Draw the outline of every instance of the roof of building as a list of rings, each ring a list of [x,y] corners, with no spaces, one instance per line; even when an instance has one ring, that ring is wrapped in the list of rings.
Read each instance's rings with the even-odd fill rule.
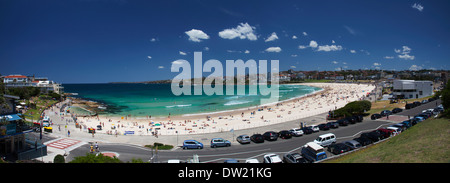
[[[9,76],[5,76],[5,78],[27,78],[27,76],[19,75],[7,75]]]

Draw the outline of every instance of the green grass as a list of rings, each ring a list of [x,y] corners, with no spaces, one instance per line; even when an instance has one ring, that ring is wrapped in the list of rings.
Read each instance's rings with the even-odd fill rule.
[[[400,134],[385,141],[361,150],[324,162],[331,163],[450,163],[450,120],[445,118],[441,118],[439,119],[429,119],[414,126]]]

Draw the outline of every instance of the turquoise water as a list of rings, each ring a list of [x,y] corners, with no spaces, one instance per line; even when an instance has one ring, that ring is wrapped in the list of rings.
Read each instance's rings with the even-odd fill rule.
[[[78,93],[79,97],[103,103],[106,109],[103,114],[114,116],[123,116],[127,115],[138,116],[145,116],[149,115],[157,117],[172,115],[182,115],[200,113],[207,113],[244,108],[261,105],[261,99],[271,97],[260,95],[260,91],[258,87],[257,95],[249,95],[249,90],[247,85],[245,89],[245,95],[214,95],[209,96],[205,95],[184,95],[176,96],[172,94],[170,84],[64,84],[65,93]],[[299,85],[279,85],[279,101],[302,96],[320,90],[321,88]],[[226,87],[224,85],[224,94]]]

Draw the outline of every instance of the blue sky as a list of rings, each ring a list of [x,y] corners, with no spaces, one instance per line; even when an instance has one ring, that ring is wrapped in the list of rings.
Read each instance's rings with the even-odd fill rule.
[[[345,0],[315,1],[159,1],[80,0],[47,1],[1,0],[0,5],[0,71],[1,75],[18,74],[44,76],[61,83],[95,83],[119,81],[141,81],[171,79],[178,74],[170,72],[171,64],[182,58],[192,63],[195,50],[203,52],[203,62],[212,59],[216,59],[224,63],[228,59],[280,60],[280,70],[329,70],[350,69],[378,69],[391,70],[442,69],[449,70],[450,46],[450,1],[445,0],[423,1],[398,0],[394,1]]]

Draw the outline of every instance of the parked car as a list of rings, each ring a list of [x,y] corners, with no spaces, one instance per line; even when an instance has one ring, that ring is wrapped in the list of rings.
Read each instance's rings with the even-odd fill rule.
[[[301,136],[304,134],[303,130],[302,130],[298,128],[293,128],[289,130],[293,136],[298,136],[296,137]]]
[[[280,157],[278,155],[274,154],[266,154],[265,156],[264,154],[263,163],[282,163],[282,161]]]
[[[298,153],[288,153],[283,156],[283,162],[286,163],[305,163],[307,162],[305,158]]]
[[[398,123],[390,126],[395,127],[397,127],[402,129],[402,131],[405,131],[407,129],[405,125],[401,123]]]
[[[363,120],[363,115],[354,115],[356,116],[352,116],[356,118],[356,122],[362,122]]]
[[[338,126],[347,126],[349,123],[347,119],[341,119],[336,122],[340,125]]]
[[[302,156],[308,160],[308,162],[313,162],[318,161],[324,159],[328,158],[327,157],[326,153],[324,151],[323,147],[313,142],[308,142],[307,144],[302,147],[301,152]]]
[[[185,140],[183,143],[183,144],[182,148],[185,149],[203,149],[203,144],[195,140]]]
[[[387,130],[392,130],[392,135],[395,136],[396,136],[396,135],[401,133],[401,129],[396,127],[386,127]]]
[[[345,118],[350,124],[355,124],[356,122],[356,118],[352,116]]]
[[[381,135],[378,133],[374,131],[370,132],[362,133],[361,135],[362,137],[366,137],[370,139],[374,142],[376,142],[380,140],[381,139],[382,139]]]
[[[388,110],[384,110],[382,111],[381,111],[380,115],[383,116],[383,117],[388,115],[392,115],[392,112]]]
[[[335,122],[329,122],[326,124],[328,124],[330,128],[338,128],[339,127],[339,123]]]
[[[265,139],[265,140],[272,141],[276,141],[278,138],[278,133],[277,133],[273,131],[267,131],[269,132],[265,132],[263,135]]]
[[[249,141],[251,141],[249,136],[247,135],[241,135],[236,138],[237,142],[241,143],[242,144],[247,144],[251,142]]]
[[[318,125],[319,129],[319,130],[326,131],[324,130],[329,130],[330,129],[330,125],[326,123],[322,123],[324,124],[320,124]]]
[[[336,155],[339,154],[347,152],[352,150],[352,148],[348,146],[343,143],[339,143],[335,144],[328,146],[327,150],[332,153]]]
[[[292,135],[290,131],[286,130],[283,130],[278,133],[280,138],[285,139],[293,138],[292,137]]]
[[[380,114],[372,114],[371,117],[372,120],[374,120],[378,119],[382,117]]]
[[[253,134],[250,138],[250,140],[254,142],[255,143],[263,143],[264,141],[264,136],[260,134]]]
[[[392,113],[395,113],[393,114],[401,112],[404,110],[400,108],[394,108],[392,111]]]
[[[320,129],[319,128],[317,125],[312,125],[310,126],[314,133],[315,132],[319,132]]]
[[[352,139],[358,142],[363,146],[366,146],[373,143],[374,142],[370,139],[369,138],[360,136],[360,137]]]
[[[421,105],[421,102],[417,101],[413,102],[413,103],[416,107]]]
[[[313,141],[315,143],[323,147],[324,147],[328,146],[334,143],[336,143],[336,136],[332,133],[329,133],[321,135]]]
[[[392,135],[392,131],[382,128],[378,128],[380,129],[375,130],[375,132],[379,133],[382,139],[390,137]]]
[[[227,147],[231,146],[231,142],[222,138],[215,138],[211,139],[211,148],[220,147]]]
[[[304,133],[305,134],[309,134],[313,133],[313,129],[312,131],[311,127],[303,127],[302,130]]]
[[[228,159],[223,162],[225,163],[239,163],[239,161],[235,159]]]
[[[411,103],[407,104],[405,104],[405,109],[410,109],[416,107],[415,104]]]
[[[255,159],[248,159],[244,162],[247,163],[259,163],[259,160]]]
[[[351,141],[347,141],[343,142],[343,143],[353,149],[356,149],[362,147],[362,146],[358,141],[354,140],[349,140]]]

